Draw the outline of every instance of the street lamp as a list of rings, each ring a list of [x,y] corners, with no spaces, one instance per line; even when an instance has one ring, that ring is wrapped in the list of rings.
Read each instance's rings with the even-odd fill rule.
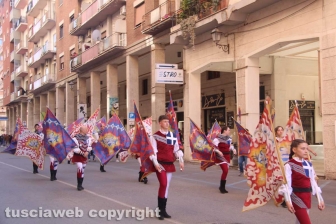
[[[71,90],[73,90],[74,84],[75,86],[75,83],[72,79],[71,81],[67,83],[69,84]]]
[[[216,29],[213,29],[211,33],[212,37],[212,39],[216,45],[218,47],[229,54],[229,44],[225,45],[219,44],[220,39],[221,41],[221,35],[224,34],[217,29],[219,28],[214,28]]]

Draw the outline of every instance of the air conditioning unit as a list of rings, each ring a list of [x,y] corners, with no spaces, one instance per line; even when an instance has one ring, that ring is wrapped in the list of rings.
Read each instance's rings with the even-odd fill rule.
[[[87,35],[88,38],[92,37],[91,36],[91,29],[89,29]]]
[[[120,10],[120,15],[124,15],[125,17],[126,13],[126,6],[125,5],[121,7]]]

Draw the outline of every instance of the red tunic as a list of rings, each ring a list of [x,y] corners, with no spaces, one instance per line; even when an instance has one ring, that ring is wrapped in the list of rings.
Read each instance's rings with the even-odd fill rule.
[[[88,145],[87,140],[78,138],[75,135],[75,137],[77,140],[79,145],[79,149],[84,153],[87,152]],[[86,164],[87,162],[87,158],[84,156],[83,156],[80,154],[74,152],[74,154],[72,158],[72,162],[74,163],[78,162]]]
[[[230,164],[230,145],[223,142],[220,142],[218,145],[218,150],[222,152],[224,157],[228,164],[229,162]],[[216,156],[215,161],[215,163],[222,163],[223,161],[218,158],[218,156]]]
[[[287,161],[291,168],[292,172],[291,176],[292,182],[293,193],[291,195],[291,201],[292,199],[294,209],[305,208],[311,209],[311,192],[308,190],[312,188],[311,187],[310,177],[307,177],[304,170],[302,163],[297,161],[293,159]],[[302,191],[308,191],[306,192],[300,192]]]
[[[157,145],[157,151],[158,149],[157,155],[157,159],[159,163],[163,166],[167,173],[168,172],[174,172],[176,171],[174,163],[175,159],[174,150],[174,145],[169,145],[167,144],[166,135],[161,133],[162,132],[158,131],[153,136],[156,141]]]

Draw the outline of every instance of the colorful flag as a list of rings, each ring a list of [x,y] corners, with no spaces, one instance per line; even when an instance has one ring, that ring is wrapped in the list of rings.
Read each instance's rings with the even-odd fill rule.
[[[102,164],[107,164],[114,156],[119,150],[123,149],[127,149],[130,147],[131,141],[125,129],[118,116],[115,113],[110,119],[108,123],[100,134],[98,142],[93,144],[92,146],[95,154]]]
[[[304,140],[305,139],[304,132],[301,119],[300,116],[299,110],[297,106],[296,104],[287,123],[284,132],[284,136],[286,139],[291,141],[295,139],[300,139]]]
[[[145,129],[148,136],[152,136],[152,118],[150,117],[142,121],[143,124]],[[131,128],[128,132],[128,134],[132,141],[134,137],[134,135],[135,127]]]
[[[173,102],[172,99],[171,93],[169,90],[170,97],[170,101],[167,109],[167,113],[166,114],[169,119],[170,128],[169,128],[171,132],[175,134],[175,135],[178,140],[179,148],[182,149],[183,149],[183,147],[180,136],[178,127],[177,118],[174,108]]]
[[[207,136],[208,139],[211,139],[212,142],[220,133],[221,135],[221,128],[217,121],[218,120],[216,120],[209,132]]]
[[[16,126],[15,129],[13,137],[10,144],[3,152],[3,153],[7,153],[12,154],[14,155],[16,150],[18,137],[19,131],[21,126],[23,126],[21,121],[20,118],[17,118]]]
[[[144,127],[144,125],[141,119],[141,117],[139,113],[135,104],[134,102],[135,123],[134,136],[134,138],[130,147],[130,152],[139,156],[140,157],[142,166],[145,168],[145,173],[142,178],[143,178],[148,175],[155,170],[155,169],[152,162],[149,157],[154,154],[154,150],[152,146],[149,138]]]
[[[283,173],[282,173],[279,155],[276,146],[275,138],[273,130],[273,126],[269,109],[270,106],[267,102],[259,123],[254,134],[246,167],[247,182],[250,188],[247,198],[244,204],[243,211],[250,210],[266,204],[271,199],[278,196],[278,189],[281,185],[284,179]]]
[[[104,131],[103,130],[105,127],[107,123],[105,115],[97,122],[96,127],[95,127],[98,132],[100,131]]]
[[[68,129],[66,129],[69,134],[72,134],[73,131],[80,127],[82,122],[84,119],[84,117],[82,117],[75,121],[66,128]]]
[[[76,143],[74,142],[69,134],[63,127],[63,126],[57,119],[52,112],[51,112],[48,107],[47,112],[45,118],[42,124],[43,128],[44,140],[43,139],[44,146],[46,153],[52,156],[60,163],[65,159],[67,155],[72,149],[72,148],[76,147]]]
[[[239,144],[238,151],[238,156],[248,156],[249,154],[250,149],[251,137],[250,133],[244,128],[234,119],[234,121],[236,124],[238,135],[238,140]]]
[[[189,135],[190,146],[192,153],[192,158],[195,160],[204,161],[208,162],[212,161],[212,157],[213,149],[215,146],[213,144],[197,126],[190,118],[190,137]]]
[[[96,141],[93,136],[94,129],[97,123],[100,110],[100,107],[96,109],[96,110],[84,124],[87,125],[88,131],[88,135],[89,135],[92,142],[94,142]],[[72,138],[79,133],[80,128],[83,124],[77,127],[76,128],[71,135]]]
[[[18,137],[17,148],[15,154],[15,155],[20,156],[25,156],[32,160],[38,167],[39,169],[43,170],[45,151],[44,147],[43,146],[43,138],[39,135],[32,132],[22,126],[20,127]]]

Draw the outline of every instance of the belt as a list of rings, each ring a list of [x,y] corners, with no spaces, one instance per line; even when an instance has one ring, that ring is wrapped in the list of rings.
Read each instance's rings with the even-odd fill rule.
[[[158,161],[160,164],[171,165],[174,163],[172,162],[170,162]]]
[[[307,188],[302,188],[292,187],[294,193],[295,192],[312,192],[312,188],[311,187]]]

